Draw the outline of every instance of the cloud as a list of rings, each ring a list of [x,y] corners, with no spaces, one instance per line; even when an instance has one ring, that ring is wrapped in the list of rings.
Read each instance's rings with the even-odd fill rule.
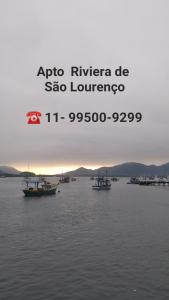
[[[122,161],[163,162],[168,159],[168,151],[169,145],[167,138],[169,104],[168,103],[168,66],[169,62],[168,53],[169,40],[168,33],[169,22],[167,13],[169,6],[167,1],[143,1],[139,3],[133,0],[119,1],[108,0],[103,2],[92,0],[81,1],[75,0],[69,1],[34,1],[24,2],[20,0],[14,2],[8,1],[3,2],[0,14],[1,18],[0,36],[1,40],[1,55],[0,59],[1,71],[1,113],[0,124],[1,152],[0,159],[3,164],[20,164],[27,160],[44,165],[51,164],[84,165],[109,164]],[[66,94],[48,93],[43,90],[44,79],[36,77],[39,66],[65,68],[66,75],[64,79],[67,83],[70,79],[68,72],[72,65],[87,67],[91,66],[101,68],[113,68],[122,65],[130,69],[130,76],[125,79],[117,79],[126,83],[126,92],[119,95],[93,93],[95,94],[74,94],[67,92]],[[47,124],[44,117],[42,124],[38,127],[27,126],[25,114],[31,110],[38,110],[45,114],[46,112],[59,113],[66,116],[72,111],[91,111],[106,112],[110,114],[116,111],[136,112],[141,111],[143,115],[143,122],[139,124],[116,124],[109,122],[102,124],[71,124],[67,121],[56,124]],[[90,80],[103,82],[103,77]],[[84,81],[83,77],[77,80]]]

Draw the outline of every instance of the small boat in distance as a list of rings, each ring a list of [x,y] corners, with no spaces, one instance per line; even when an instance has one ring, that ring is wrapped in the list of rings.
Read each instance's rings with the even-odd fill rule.
[[[43,178],[36,179],[34,180],[29,180],[28,177],[25,181],[26,186],[24,190],[23,188],[23,192],[25,195],[25,197],[44,196],[56,194],[56,189],[57,191],[58,184],[53,184],[47,181]]]
[[[70,177],[68,176],[62,175],[59,180],[59,183],[69,183],[70,181]]]
[[[104,178],[104,176],[98,176],[97,178],[96,176],[95,183],[92,187],[94,190],[110,190],[111,186],[110,180],[108,178]]]
[[[76,179],[77,178],[73,177],[72,176],[71,181],[76,181]]]
[[[115,182],[119,181],[119,178],[115,177],[111,177],[111,179],[114,183]]]
[[[129,182],[126,183],[129,184],[139,184],[140,182],[140,178],[138,177],[131,177]]]

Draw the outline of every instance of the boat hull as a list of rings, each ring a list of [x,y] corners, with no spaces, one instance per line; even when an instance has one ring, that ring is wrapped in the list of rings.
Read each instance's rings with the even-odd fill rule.
[[[45,196],[52,195],[56,194],[56,189],[58,188],[52,188],[54,189],[46,190],[41,191],[43,190],[30,190],[24,189],[23,192],[26,198],[27,197],[36,197]]]
[[[111,186],[92,186],[92,189],[95,190],[110,190],[111,188]]]

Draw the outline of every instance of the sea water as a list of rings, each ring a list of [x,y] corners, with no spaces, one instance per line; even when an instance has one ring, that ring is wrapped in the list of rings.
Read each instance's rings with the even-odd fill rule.
[[[118,182],[114,182],[110,191],[96,191],[91,188],[93,182],[88,178],[80,178],[76,181],[59,185],[60,193],[51,196],[36,198],[24,198],[22,191],[21,178],[0,178],[0,300],[55,300],[59,299],[84,300],[123,300],[140,299],[167,300],[169,295],[169,187],[149,187],[126,184],[127,179],[122,179]]]

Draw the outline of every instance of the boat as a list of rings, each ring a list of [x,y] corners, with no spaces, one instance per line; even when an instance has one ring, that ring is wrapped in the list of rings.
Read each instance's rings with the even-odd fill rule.
[[[140,178],[138,177],[131,177],[129,182],[126,183],[129,184],[139,184],[140,182]]]
[[[110,190],[111,186],[110,180],[106,177],[106,178],[103,176],[98,176],[97,178],[96,176],[95,183],[92,187],[94,190]]]
[[[71,181],[76,181],[76,179],[77,178],[73,177],[72,176]]]
[[[69,183],[70,182],[70,178],[71,177],[67,176],[62,175],[59,180],[59,183]]]
[[[58,188],[58,182],[57,184],[53,184],[47,181],[43,178],[39,178],[39,179],[32,180],[26,179],[25,182],[26,187],[23,190],[23,194],[24,192],[25,197],[33,197],[38,196],[36,197],[43,196],[52,195],[56,194],[57,186]]]
[[[139,184],[142,185],[148,186],[151,185],[169,185],[169,182],[167,178],[160,177],[160,178],[153,176],[155,177],[144,177],[144,178],[140,180]]]
[[[115,177],[113,177],[110,179],[114,182],[115,182],[119,181],[119,178]]]

